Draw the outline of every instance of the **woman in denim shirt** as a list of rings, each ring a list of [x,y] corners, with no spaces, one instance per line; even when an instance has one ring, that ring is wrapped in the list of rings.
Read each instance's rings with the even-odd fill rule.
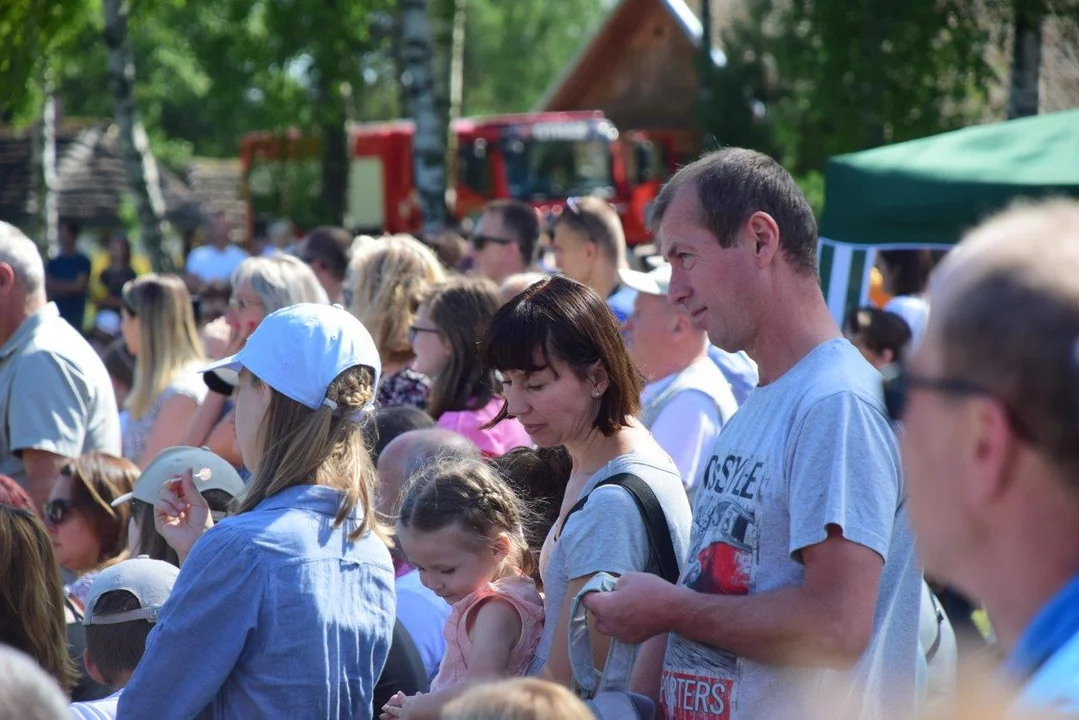
[[[214,526],[197,486],[201,468],[193,468],[163,485],[154,524],[179,554],[182,566],[175,588],[147,642],[146,653],[119,701],[119,718],[263,717],[370,718],[374,684],[387,658],[395,616],[394,576],[383,530],[369,512],[376,477],[363,443],[361,421],[371,407],[381,367],[373,341],[361,323],[341,308],[301,303],[267,315],[240,352],[213,365],[239,371],[240,384],[236,404],[236,433],[243,460],[254,476],[235,504],[234,515]]]

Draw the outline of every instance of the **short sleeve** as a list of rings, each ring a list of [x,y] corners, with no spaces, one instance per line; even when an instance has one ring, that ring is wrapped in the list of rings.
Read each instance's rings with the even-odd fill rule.
[[[875,405],[853,393],[843,391],[819,400],[805,415],[791,446],[788,462],[790,523],[790,554],[799,561],[801,549],[825,541],[829,524],[839,525],[845,539],[872,549],[885,560],[901,493],[901,473],[897,439],[889,422]]]
[[[8,405],[11,449],[16,451],[39,450],[70,458],[78,457],[82,453],[87,432],[87,420],[89,416],[88,389],[84,379],[52,353],[38,352],[18,359]]]
[[[570,516],[557,540],[563,557],[567,580],[572,580],[601,572],[617,575],[647,570],[651,553],[641,512],[628,491],[623,488],[612,486],[602,486],[592,491],[583,507]]]
[[[193,717],[202,712],[218,693],[232,672],[257,625],[265,583],[257,553],[243,535],[226,524],[212,529],[196,542],[185,562],[172,592],[147,640],[145,654],[120,698],[118,718],[166,717]]]

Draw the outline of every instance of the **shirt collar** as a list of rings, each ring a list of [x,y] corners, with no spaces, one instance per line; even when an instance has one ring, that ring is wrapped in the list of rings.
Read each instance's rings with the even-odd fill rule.
[[[27,342],[35,330],[47,321],[61,316],[55,302],[49,302],[29,317],[24,320],[14,334],[0,348],[0,358],[5,358]]]
[[[1021,635],[1012,652],[1003,665],[1005,672],[1013,678],[1027,679],[1072,638],[1079,634],[1079,574],[1043,606]]]
[[[258,510],[301,509],[333,517],[337,515],[344,492],[338,489],[319,485],[304,484],[286,488],[260,502],[257,507]],[[363,517],[363,508],[357,505],[349,516],[359,519]]]

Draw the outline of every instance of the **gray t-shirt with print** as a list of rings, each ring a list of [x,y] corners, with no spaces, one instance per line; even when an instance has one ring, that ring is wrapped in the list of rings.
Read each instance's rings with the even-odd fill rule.
[[[906,717],[914,710],[921,576],[905,506],[897,440],[880,400],[880,377],[851,344],[841,338],[819,345],[781,378],[752,392],[721,434],[695,499],[692,539],[681,584],[701,593],[755,595],[801,584],[805,578],[800,551],[825,540],[829,524],[841,527],[844,538],[873,550],[884,559],[870,644],[860,661],[849,671],[766,665],[672,634],[664,667],[661,701],[666,718],[678,720],[819,717],[859,718]]]
[[[622,487],[605,486],[595,490],[583,507],[572,515],[555,541],[556,526],[549,534],[541,561],[541,573],[544,588],[546,617],[544,632],[529,670],[530,675],[538,674],[545,666],[570,581],[602,572],[618,575],[634,572],[659,572],[658,561],[649,544],[642,515],[630,493]],[[671,532],[673,545],[681,567],[689,539],[690,523],[690,508],[677,466],[653,440],[644,446],[613,460],[598,471],[586,482],[578,498],[588,495],[599,482],[616,474],[631,473],[641,478],[654,492],[662,508]]]

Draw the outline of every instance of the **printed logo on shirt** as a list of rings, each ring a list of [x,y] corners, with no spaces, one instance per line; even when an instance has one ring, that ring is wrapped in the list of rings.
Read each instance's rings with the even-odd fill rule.
[[[669,720],[730,720],[730,696],[733,685],[733,680],[697,676],[681,673],[665,671],[662,678],[661,697],[662,714]]]

